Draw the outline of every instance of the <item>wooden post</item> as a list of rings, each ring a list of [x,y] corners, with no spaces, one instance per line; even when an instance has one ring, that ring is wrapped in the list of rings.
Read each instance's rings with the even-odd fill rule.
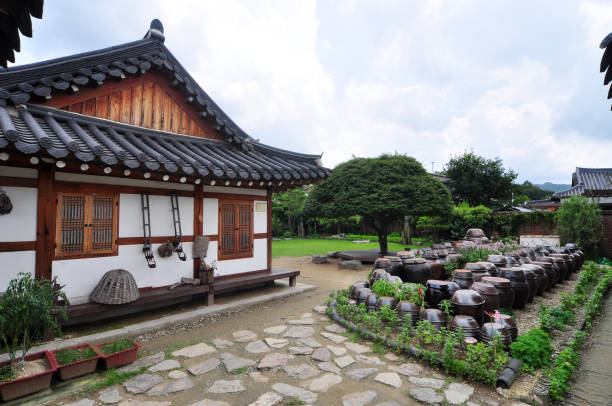
[[[203,190],[202,185],[195,185],[194,188],[194,240],[199,235],[203,235]],[[193,258],[193,278],[199,278],[200,264],[200,258]]]
[[[267,195],[267,269],[270,273],[272,269],[272,190],[268,188]]]
[[[51,165],[40,165],[38,172],[37,222],[36,234],[35,275],[36,278],[44,278],[50,280],[52,276],[52,260],[54,247],[55,233],[56,201],[56,197],[54,189],[54,177],[55,167]]]

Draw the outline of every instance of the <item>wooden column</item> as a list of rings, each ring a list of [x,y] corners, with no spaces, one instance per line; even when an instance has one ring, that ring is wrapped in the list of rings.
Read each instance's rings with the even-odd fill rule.
[[[55,167],[51,165],[40,165],[38,172],[38,186],[37,209],[36,250],[35,277],[40,278],[51,279],[52,273],[52,260],[55,236],[56,198],[54,187],[54,177]]]
[[[268,188],[267,195],[267,236],[268,234],[267,241],[267,269],[270,273],[272,269],[272,190]]]
[[[194,242],[196,237],[203,234],[203,190],[202,185],[195,185],[194,190]],[[199,278],[200,262],[200,258],[194,258],[193,278]]]

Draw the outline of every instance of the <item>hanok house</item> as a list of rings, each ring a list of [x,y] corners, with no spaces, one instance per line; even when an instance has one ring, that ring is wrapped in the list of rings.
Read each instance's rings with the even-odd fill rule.
[[[271,194],[276,191],[319,182],[330,174],[320,161],[320,156],[286,151],[259,143],[239,128],[203,90],[164,45],[163,26],[155,19],[143,39],[117,46],[0,71],[0,188],[5,198],[0,213],[0,293],[19,272],[30,272],[38,278],[57,278],[70,300],[70,320],[91,319],[98,313],[122,314],[208,293],[209,302],[213,293],[257,285],[288,277],[292,285],[298,272],[271,268]],[[141,297],[128,305],[115,306],[90,303],[90,294],[106,272],[115,269],[126,269],[134,278]],[[167,289],[183,279],[200,277],[200,258],[192,258],[192,244],[205,242],[209,239],[203,268],[215,267],[213,282]],[[12,202],[10,213],[5,202]]]

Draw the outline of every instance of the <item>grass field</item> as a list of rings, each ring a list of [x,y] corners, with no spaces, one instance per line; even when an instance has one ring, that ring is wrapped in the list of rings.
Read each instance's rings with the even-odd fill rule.
[[[374,242],[365,244],[357,244],[350,241],[338,240],[314,239],[291,239],[293,240],[272,241],[272,257],[275,258],[287,256],[310,256],[316,254],[326,254],[327,252],[369,249],[379,248],[378,242]],[[388,243],[388,250],[403,250],[406,246],[402,244]],[[416,249],[419,246],[411,246]]]

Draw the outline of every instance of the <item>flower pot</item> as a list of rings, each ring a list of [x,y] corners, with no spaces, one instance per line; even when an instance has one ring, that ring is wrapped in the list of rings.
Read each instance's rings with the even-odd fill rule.
[[[135,345],[131,348],[114,353],[104,355],[100,348],[104,345],[110,343],[106,343],[98,344],[94,345],[94,349],[99,353],[105,365],[106,369],[117,368],[131,363],[135,361],[137,357],[138,350],[141,346],[140,344],[130,339],[127,339]]]
[[[41,352],[25,356],[25,361],[32,361],[44,358],[49,364],[50,368],[44,372],[11,380],[6,382],[0,383],[0,397],[4,402],[34,393],[46,389],[50,387],[52,377],[57,368],[53,356],[46,350]],[[0,362],[0,367],[9,365],[11,361]]]
[[[60,379],[64,381],[94,372],[96,369],[100,354],[95,350],[91,344],[86,343],[52,351],[51,354],[57,366],[57,372]],[[56,354],[58,351],[72,349],[83,349],[87,347],[92,348],[96,354],[94,357],[80,360],[68,364],[60,365],[56,358]]]

